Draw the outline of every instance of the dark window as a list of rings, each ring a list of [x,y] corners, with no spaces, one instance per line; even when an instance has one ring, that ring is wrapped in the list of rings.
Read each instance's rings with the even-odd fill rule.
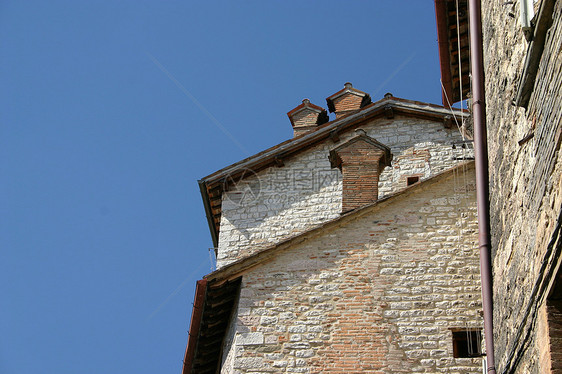
[[[465,358],[476,357],[481,356],[481,331],[478,329],[468,329],[464,330],[459,329],[459,330],[452,330],[453,338],[453,356],[456,358]]]
[[[412,177],[407,177],[407,186],[413,185],[414,184],[418,182],[420,177],[418,176],[410,176]]]

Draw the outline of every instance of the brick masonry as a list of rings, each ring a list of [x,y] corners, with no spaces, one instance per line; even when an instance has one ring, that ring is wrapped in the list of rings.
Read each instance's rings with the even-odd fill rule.
[[[350,111],[352,111],[360,109],[361,104],[363,97],[353,93],[348,92],[334,99],[333,102],[335,109],[336,119],[346,114]]]
[[[293,128],[295,137],[309,132],[317,126],[317,122],[319,114],[313,111],[309,110],[304,110],[297,113],[293,116],[293,120],[295,124]]]
[[[319,124],[327,121],[328,119],[326,110],[313,104],[312,105],[308,99],[303,99],[302,104],[298,106],[294,109],[287,113],[293,126],[294,137],[305,134],[315,129]]]
[[[223,349],[223,373],[466,373],[481,373],[481,358],[452,358],[452,328],[481,328],[481,312],[474,188],[464,182],[473,180],[473,169],[465,173],[451,174],[441,180],[420,185],[365,210],[338,225],[330,226],[304,241],[280,252],[271,260],[244,272],[239,301],[232,318]]]
[[[340,170],[331,167],[328,157],[330,150],[355,136],[355,131],[341,134],[339,142],[327,141],[284,161],[284,166],[268,168],[223,194],[217,266],[221,267],[279,241],[303,232],[321,223],[339,216],[342,211],[342,176]],[[378,193],[380,198],[406,187],[406,176],[420,176],[422,180],[450,168],[456,164],[455,157],[471,156],[471,151],[459,148],[453,150],[451,144],[462,140],[458,130],[444,128],[443,123],[397,116],[393,119],[377,119],[362,126],[366,134],[389,147],[394,157],[391,166],[384,169],[379,176]]]
[[[550,373],[551,366],[545,299],[533,297],[532,290],[544,272],[540,270],[543,263],[549,263],[547,247],[553,233],[562,204],[562,166],[560,159],[562,100],[560,87],[562,83],[561,49],[562,29],[562,1],[556,1],[553,24],[547,35],[545,50],[542,56],[535,86],[527,110],[512,105],[524,67],[528,44],[519,25],[519,3],[499,5],[493,2],[483,2],[483,23],[490,177],[491,218],[494,279],[494,311],[496,362],[498,373],[504,373],[513,365],[513,373]],[[517,141],[534,136],[520,145]],[[562,345],[555,348],[562,352]],[[515,363],[514,356],[520,359]]]
[[[306,109],[294,114],[292,118],[295,124],[295,126],[315,126],[317,122],[319,113],[316,112],[312,110]]]
[[[360,135],[349,142],[340,146],[333,152],[335,157],[339,159],[339,167],[342,172],[342,213],[377,201],[378,197],[379,172],[385,167],[384,160],[390,157],[385,154],[385,149],[382,149],[377,143],[373,144],[368,141],[371,140]]]

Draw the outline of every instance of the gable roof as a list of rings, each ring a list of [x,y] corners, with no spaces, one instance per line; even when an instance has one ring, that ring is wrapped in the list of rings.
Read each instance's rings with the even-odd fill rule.
[[[241,283],[241,278],[224,283],[219,287],[209,285],[206,279],[199,280],[197,284],[189,332],[188,342],[185,353],[182,374],[215,374],[220,362],[222,345],[232,311],[235,307]]]
[[[296,155],[329,138],[337,139],[339,134],[349,131],[363,124],[367,121],[378,118],[391,118],[395,115],[401,115],[409,117],[443,121],[445,127],[449,127],[451,114],[461,117],[469,117],[468,111],[448,108],[438,105],[398,98],[386,94],[383,99],[365,106],[355,113],[347,115],[319,126],[311,132],[295,137],[215,172],[198,181],[213,242],[215,249],[218,245],[218,236],[220,227],[222,196],[225,186],[232,181],[243,179],[245,175],[253,175],[259,171],[274,165],[283,166],[283,159]]]

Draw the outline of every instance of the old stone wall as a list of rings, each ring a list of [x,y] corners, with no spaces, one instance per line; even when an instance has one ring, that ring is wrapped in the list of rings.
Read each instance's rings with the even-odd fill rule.
[[[319,232],[305,241],[279,253],[270,261],[249,270],[243,274],[239,303],[230,329],[233,340],[225,342],[223,355],[228,357],[221,372],[228,373],[481,373],[481,358],[453,358],[452,328],[481,329],[481,312],[474,185],[464,181],[473,181],[473,170],[466,174],[460,173],[434,183],[417,186],[398,196],[371,208],[365,214],[336,227]]]
[[[561,166],[559,153],[562,107],[561,87],[562,81],[561,51],[562,23],[562,1],[556,1],[553,24],[547,35],[546,47],[541,59],[535,87],[527,110],[512,105],[523,71],[528,44],[519,25],[519,2],[510,3],[482,2],[489,156],[490,162],[490,185],[494,287],[494,311],[496,364],[498,372],[535,373],[549,372],[549,360],[545,352],[548,348],[548,336],[540,333],[549,330],[544,326],[546,319],[541,316],[546,298],[533,291],[551,265],[548,248],[561,207]]]
[[[253,175],[223,194],[222,211],[217,264],[219,268],[231,262],[249,255],[260,249],[307,230],[321,223],[339,216],[342,211],[342,178],[340,170],[331,168],[328,158],[329,151],[355,135],[353,131],[340,135],[340,142],[327,141],[284,161],[284,166],[270,168]],[[442,123],[418,119],[397,117],[391,120],[382,119],[374,120],[362,127],[368,135],[391,148],[394,158],[391,166],[384,169],[379,178],[379,198],[406,187],[406,176],[419,176],[421,180],[452,167],[456,162],[455,157],[472,156],[470,149],[452,149],[452,144],[462,140],[457,129],[445,129]]]

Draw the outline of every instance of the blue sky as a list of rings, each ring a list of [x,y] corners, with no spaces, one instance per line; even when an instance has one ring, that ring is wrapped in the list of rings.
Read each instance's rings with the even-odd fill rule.
[[[348,81],[378,100],[387,92],[410,99],[440,104],[439,68],[433,1],[259,1],[228,2],[162,1],[4,1],[0,6],[0,198],[0,290],[0,373],[180,373],[196,281],[211,270],[208,249],[212,244],[196,180],[203,176],[293,136],[286,113],[306,99],[326,108],[325,98],[337,91]]]

